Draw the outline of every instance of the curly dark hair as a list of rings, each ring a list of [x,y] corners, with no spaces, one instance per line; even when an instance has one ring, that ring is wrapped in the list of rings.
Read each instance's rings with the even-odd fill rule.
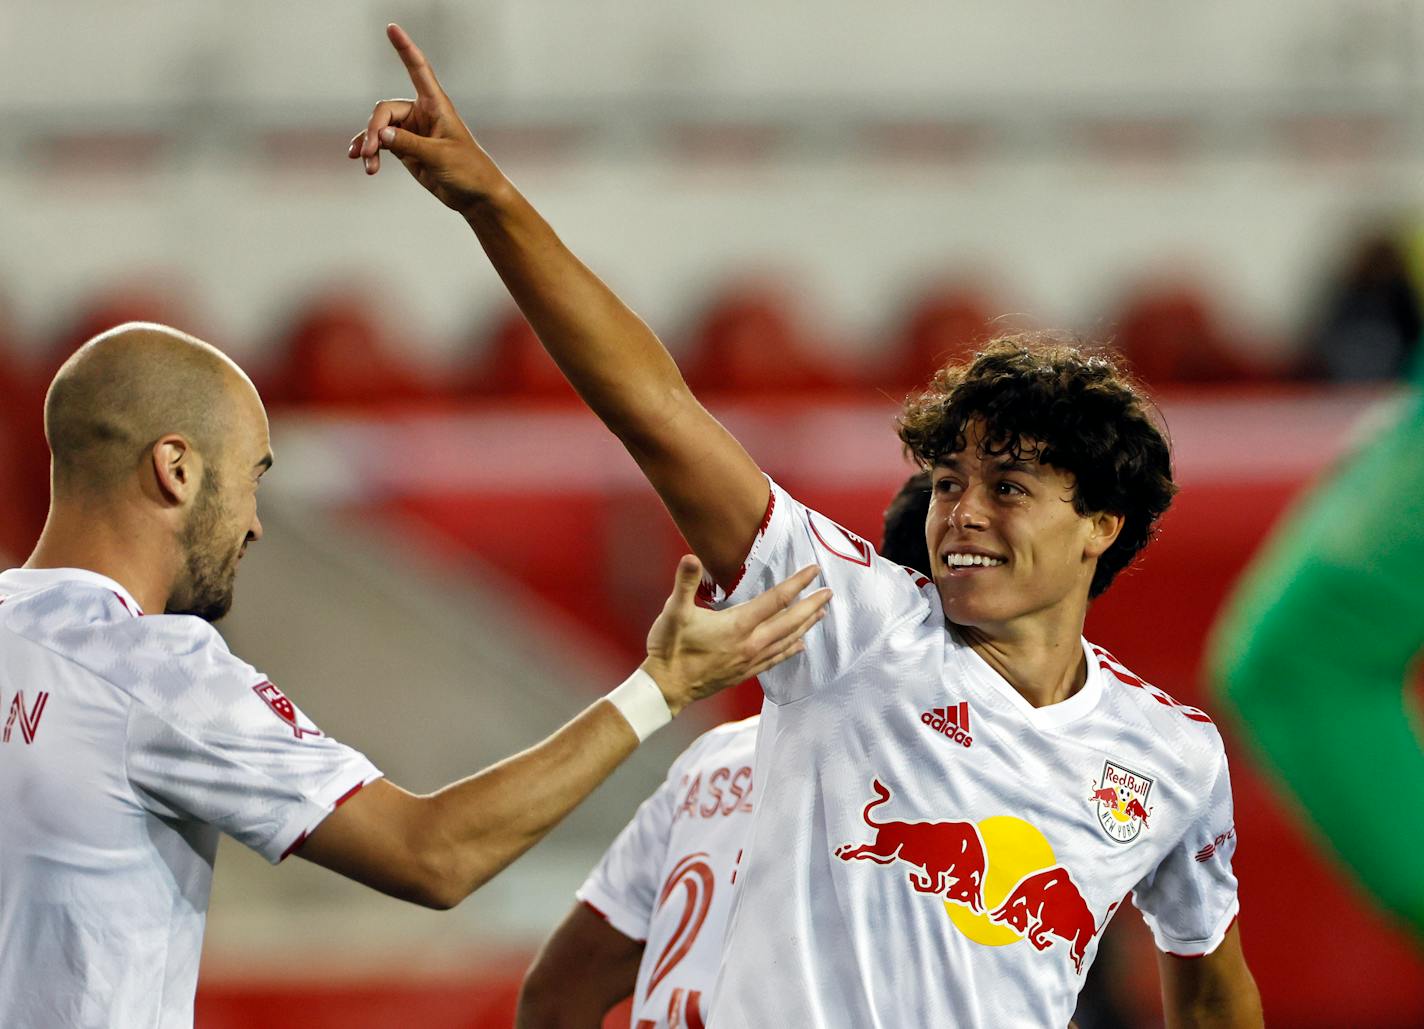
[[[932,577],[926,538],[925,526],[930,500],[930,472],[919,471],[909,477],[888,506],[883,516],[881,555],[894,562],[915,570],[928,577]]]
[[[1149,398],[1106,351],[1059,335],[1019,334],[994,339],[968,361],[942,367],[925,391],[908,398],[898,421],[898,433],[908,453],[924,468],[966,446],[966,428],[974,420],[983,423],[982,456],[1007,456],[1016,461],[1038,461],[1071,474],[1075,481],[1073,507],[1081,515],[1105,512],[1124,516],[1123,526],[1112,546],[1099,558],[1090,587],[1089,598],[1097,598],[1153,537],[1155,526],[1175,495],[1169,442],[1153,420]]]

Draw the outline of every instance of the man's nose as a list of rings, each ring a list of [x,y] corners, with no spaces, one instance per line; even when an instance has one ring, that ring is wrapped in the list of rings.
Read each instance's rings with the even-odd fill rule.
[[[959,530],[970,529],[982,529],[987,527],[987,496],[985,487],[978,485],[970,485],[961,493],[949,513],[951,527]]]

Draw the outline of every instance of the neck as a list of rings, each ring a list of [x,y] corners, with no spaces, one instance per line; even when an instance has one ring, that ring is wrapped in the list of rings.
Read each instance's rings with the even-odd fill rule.
[[[139,524],[142,520],[120,503],[91,503],[87,504],[71,503],[53,503],[40,539],[23,567],[34,569],[57,568],[80,568],[103,575],[122,585],[145,612],[162,613],[166,608],[177,569],[173,566],[173,549],[167,532],[157,532],[152,524]]]
[[[953,626],[965,642],[1036,709],[1063,701],[1076,694],[1086,682],[1087,666],[1081,643],[1083,618],[1079,617],[1054,625],[1046,625],[1042,622],[1004,630],[997,627]]]

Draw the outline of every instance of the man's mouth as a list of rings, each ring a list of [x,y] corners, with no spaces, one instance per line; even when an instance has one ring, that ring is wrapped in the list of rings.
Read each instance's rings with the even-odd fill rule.
[[[940,556],[944,565],[952,571],[964,569],[996,567],[1007,563],[1004,558],[986,554],[961,551],[947,551]]]

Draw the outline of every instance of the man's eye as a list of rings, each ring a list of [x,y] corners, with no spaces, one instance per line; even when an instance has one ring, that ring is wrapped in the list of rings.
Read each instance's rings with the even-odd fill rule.
[[[1026,490],[1017,484],[1006,480],[998,482],[997,488],[998,492],[1004,495],[1026,495]]]

